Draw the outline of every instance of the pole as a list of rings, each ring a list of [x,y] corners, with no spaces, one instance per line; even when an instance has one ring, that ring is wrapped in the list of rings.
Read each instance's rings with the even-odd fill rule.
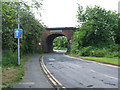
[[[19,41],[19,37],[18,39],[18,65],[20,65],[20,54]],[[19,3],[18,5],[18,30],[19,28]],[[19,2],[19,0],[18,0],[18,4]]]

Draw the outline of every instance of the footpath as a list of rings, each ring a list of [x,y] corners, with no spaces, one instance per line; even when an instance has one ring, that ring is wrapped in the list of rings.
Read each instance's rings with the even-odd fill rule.
[[[22,81],[15,85],[14,88],[53,88],[49,81],[47,80],[43,72],[40,67],[39,59],[41,55],[34,55],[36,56],[32,56],[28,61],[25,66],[25,75],[22,80]]]

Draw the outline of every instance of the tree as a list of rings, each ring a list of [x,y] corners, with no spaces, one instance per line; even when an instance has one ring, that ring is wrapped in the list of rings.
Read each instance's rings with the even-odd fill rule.
[[[2,41],[3,50],[5,49],[9,50],[7,49],[13,49],[11,50],[16,51],[17,47],[17,39],[14,38],[14,29],[17,28],[18,19],[17,18],[18,13],[17,8],[18,10],[18,3],[20,6],[20,28],[24,29],[23,30],[23,38],[21,39],[20,40],[21,43],[20,44],[21,47],[23,52],[26,53],[27,53],[33,50],[34,49],[33,45],[33,41],[37,43],[39,42],[42,35],[42,32],[45,30],[43,26],[39,22],[39,21],[35,19],[34,15],[31,11],[30,9],[35,7],[36,9],[41,8],[41,3],[37,3],[39,2],[33,0],[32,6],[29,5],[24,2],[24,1],[20,3],[16,2],[2,2],[2,39],[3,43]]]
[[[67,44],[68,42],[66,37],[62,36],[55,38],[53,42],[53,47],[57,47],[57,49],[61,48],[59,49],[63,48],[67,48]]]
[[[21,29],[22,27],[24,31],[24,35],[22,40],[21,38],[22,46],[21,47],[23,52],[26,53],[24,52],[28,53],[34,51],[35,45],[34,47],[34,43],[38,44],[40,41],[41,36],[42,38],[42,34],[45,29],[39,22],[40,21],[38,21],[34,18],[33,14],[32,14],[29,12],[22,12],[21,21]]]
[[[84,11],[82,6],[79,5],[78,10],[77,19],[78,17],[78,23],[82,23],[82,24],[81,28],[80,26],[77,32],[79,32],[79,35],[76,34],[78,33],[75,33],[74,38],[76,35],[81,38],[79,38],[80,41],[78,43],[79,45],[84,47],[86,46],[90,46],[90,45],[98,47],[102,47],[112,44],[114,44],[117,37],[116,36],[117,33],[116,32],[118,29],[118,14],[115,13],[117,12],[109,11],[108,11],[104,9],[99,7],[100,6],[96,6],[93,8],[87,7],[85,11]],[[76,40],[75,38],[73,39]]]
[[[110,57],[114,51],[114,53],[118,52],[118,49],[115,47],[119,46],[116,44],[119,44],[119,36],[118,21],[118,14],[114,11],[106,10],[98,6],[93,7],[87,7],[85,11],[84,11],[82,6],[79,5],[78,8],[77,17],[79,25],[77,30],[74,33],[72,45],[71,53],[76,54],[82,55],[85,56],[90,56],[88,55],[95,56],[105,56],[106,52],[107,54],[108,52]],[[113,57],[115,56],[114,54]],[[117,53],[116,55],[118,55]]]

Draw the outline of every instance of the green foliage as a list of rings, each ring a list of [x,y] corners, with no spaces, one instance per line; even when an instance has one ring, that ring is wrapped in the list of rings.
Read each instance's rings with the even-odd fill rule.
[[[10,48],[10,50],[7,50],[5,54],[4,56],[3,54],[2,62],[2,66],[17,66],[17,52],[13,52]]]
[[[77,19],[78,17],[78,23],[80,23],[81,24],[74,34],[73,39],[72,48],[71,52],[72,54],[76,54],[84,56],[89,56],[106,57],[118,57],[118,44],[117,46],[116,42],[118,26],[118,14],[115,13],[117,12],[109,11],[108,11],[104,9],[97,6],[96,6],[93,8],[87,7],[85,11],[84,11],[82,6],[79,5],[78,10]]]
[[[23,54],[26,53],[28,53],[35,52],[37,47],[35,47],[34,43],[37,43],[37,45],[40,41],[41,36],[42,38],[42,33],[45,29],[34,17],[31,13],[22,12],[23,14],[21,18],[21,25],[24,31],[23,39],[21,40],[22,44],[21,47]]]
[[[5,89],[6,87],[8,89],[13,88],[13,85],[11,84],[6,84],[1,87],[3,88]]]
[[[119,60],[118,58],[112,58],[100,57],[88,57],[78,56],[81,58],[93,60],[103,62],[109,63],[117,65],[120,65],[120,64],[119,62],[118,64]]]
[[[15,82],[17,82],[21,81],[22,77],[23,79],[24,73],[24,68],[23,66],[20,70],[20,71],[16,79],[15,78]]]
[[[12,67],[14,67],[15,68],[17,72],[14,72],[17,77],[15,76],[13,76],[11,80],[7,81],[4,85],[3,88],[13,88],[13,83],[16,82],[20,81],[24,75],[24,67],[25,63],[28,59],[27,53],[33,53],[38,52],[37,47],[38,41],[39,43],[42,36],[43,31],[45,30],[43,25],[37,20],[35,19],[34,15],[31,11],[32,8],[40,9],[42,4],[36,1],[37,0],[32,0],[33,2],[31,6],[24,2],[23,1],[19,3],[17,2],[2,2],[2,47],[3,51],[2,64],[3,68]],[[24,38],[20,39],[21,59],[21,65],[18,66],[17,57],[17,39],[14,38],[14,29],[18,28],[18,22],[20,23],[20,29],[23,29],[23,37]],[[17,17],[18,17],[18,13],[17,8],[18,10],[18,3],[20,7],[20,13],[19,18],[20,16],[20,21],[18,21]],[[7,77],[9,77],[9,75],[4,76]],[[23,54],[24,56],[26,58],[23,58]],[[36,45],[36,46],[34,45],[35,43]],[[7,72],[7,70],[4,71]],[[40,50],[39,52],[41,52]]]
[[[86,11],[83,12],[82,6],[79,6],[77,18],[79,23],[83,23],[81,27],[79,28],[77,32],[78,32],[80,38],[78,39],[80,40],[79,44],[83,46],[90,46],[90,45],[98,47],[105,46],[112,44],[115,42],[115,38],[116,32],[118,29],[118,14],[115,13],[117,12],[109,11],[108,11],[97,6],[96,6],[93,8],[88,7],[87,6]],[[76,34],[75,32],[75,36],[78,36],[76,35],[77,33]],[[76,38],[75,39],[76,41]]]
[[[25,70],[25,64],[33,54],[28,54],[24,56],[21,58],[22,62],[21,60],[21,65],[20,65],[16,67],[14,65],[11,67],[7,67],[9,66],[1,68],[4,70],[2,70],[3,72],[3,77],[2,78],[5,82],[2,83],[2,88],[4,89],[13,88],[14,85],[20,81],[21,81],[22,77],[23,78],[25,72],[24,68]],[[12,74],[13,77],[11,78],[11,75],[9,75],[8,74],[9,71],[9,74]],[[10,77],[11,79],[9,79]]]
[[[21,53],[23,55],[27,53],[29,53],[36,52],[37,48],[37,45],[36,48],[34,44],[38,44],[39,41],[40,43],[40,39],[42,36],[43,31],[45,30],[43,26],[42,27],[42,23],[41,25],[38,20],[36,20],[33,13],[32,14],[30,9],[35,7],[37,8],[41,8],[41,3],[38,2],[33,0],[33,2],[31,6],[22,1],[20,4],[19,3],[16,2],[2,2],[2,41],[3,51],[5,50],[9,50],[11,47],[11,49],[14,53],[17,49],[17,39],[14,38],[14,29],[17,28],[18,28],[17,25],[18,21],[17,17],[18,13],[17,8],[18,10],[18,4],[19,4],[20,8],[20,22],[19,20],[20,24],[20,28],[23,29],[23,37],[24,38],[20,39],[20,43]]]
[[[67,44],[68,42],[66,37],[62,36],[60,37],[58,37],[54,39],[53,43],[53,47],[56,47],[54,49],[62,50],[66,48],[67,48]]]
[[[119,57],[119,53],[118,52],[114,50],[112,53],[112,50],[109,48],[104,49],[106,48],[98,48],[90,46],[86,47],[82,47],[78,50],[75,51],[77,52],[73,51],[73,48],[71,51],[72,54],[76,54],[82,56],[88,56],[101,57],[109,57],[107,58],[114,57]]]

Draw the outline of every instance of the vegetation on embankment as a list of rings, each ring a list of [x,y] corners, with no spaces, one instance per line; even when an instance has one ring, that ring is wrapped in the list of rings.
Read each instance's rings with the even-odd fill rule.
[[[112,64],[116,65],[120,65],[120,63],[118,63],[120,60],[120,59],[116,58],[112,58],[100,57],[85,57],[79,56],[79,58],[87,59],[92,60],[103,62]]]
[[[116,65],[120,66],[120,62],[119,64],[120,60],[119,58],[112,58],[102,57],[98,57],[84,56],[74,55],[68,54],[69,56],[76,57],[82,59],[93,61],[97,61],[103,63],[109,64]]]
[[[23,77],[25,72],[24,68],[25,64],[28,60],[32,54],[28,54],[30,55],[23,56],[21,59],[21,65],[17,66],[16,64],[16,67],[13,63],[13,65],[11,64],[11,66],[7,65],[9,66],[4,66],[3,64],[2,71],[2,88],[12,88],[14,84],[15,84],[21,80],[22,80]],[[15,63],[17,64],[17,60],[16,62],[17,59],[13,60],[14,62]],[[12,63],[8,61],[7,63],[8,63]]]
[[[35,51],[35,50],[40,47],[38,47],[38,43],[39,43],[42,36],[43,31],[44,33],[45,28],[35,17],[33,13],[31,12],[30,8],[35,8],[33,9],[38,8],[36,9],[40,8],[41,3],[40,2],[40,6],[39,3],[33,0],[33,2],[32,6],[30,6],[23,2],[20,3],[16,2],[2,2],[2,44],[3,52],[7,50],[10,50],[11,49],[14,53],[17,49],[17,40],[18,42],[17,38],[14,38],[14,29],[17,29],[18,27],[18,21],[17,17],[18,11],[17,12],[18,4],[20,4],[20,16],[19,14],[20,20],[20,29],[23,29],[23,36],[20,40],[20,44],[21,54],[23,55],[27,53],[31,53]]]
[[[101,60],[103,61],[112,63],[117,64],[117,60],[112,58],[116,57],[116,58],[120,57],[119,50],[119,48],[118,50],[120,42],[119,38],[120,40],[119,34],[120,36],[120,29],[118,29],[118,20],[120,21],[120,19],[118,19],[118,15],[115,11],[109,11],[97,6],[93,7],[87,7],[85,11],[84,11],[82,6],[79,5],[78,8],[78,12],[77,17],[79,25],[77,30],[74,33],[74,35],[71,48],[70,54],[75,55],[81,56],[87,58],[85,57],[90,57],[87,59],[92,59],[101,61],[100,58],[91,58],[94,57],[106,57]],[[107,59],[108,58],[110,59]]]
[[[24,67],[25,63],[29,58],[32,55],[36,53],[40,53],[43,51],[39,51],[39,48],[38,43],[39,43],[42,36],[42,34],[45,29],[45,28],[37,19],[36,20],[34,15],[31,11],[31,8],[38,9],[40,9],[42,4],[41,5],[41,0],[40,2],[36,1],[33,0],[32,5],[29,5],[23,1],[19,3],[17,2],[2,2],[2,47],[3,51],[2,62],[2,73],[3,77],[2,78],[2,82],[3,88],[10,88],[17,82],[21,80],[24,75]],[[17,27],[18,21],[17,17],[18,13],[17,8],[18,10],[18,3],[20,7],[20,16],[19,14],[20,20],[20,29],[23,29],[23,36],[20,40],[20,51],[21,65],[18,65],[17,60],[17,38],[14,38],[14,29],[15,29],[19,28]]]

